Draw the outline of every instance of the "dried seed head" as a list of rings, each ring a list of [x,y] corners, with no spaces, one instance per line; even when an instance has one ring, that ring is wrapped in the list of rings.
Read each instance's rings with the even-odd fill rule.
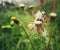
[[[56,17],[58,15],[55,13],[50,13],[50,16]]]

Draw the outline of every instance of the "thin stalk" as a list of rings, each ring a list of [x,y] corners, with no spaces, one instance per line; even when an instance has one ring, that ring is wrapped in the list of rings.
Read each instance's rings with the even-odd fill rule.
[[[22,26],[23,29],[26,35],[30,41],[31,45],[33,49],[34,50],[36,49],[34,47],[29,36],[24,27]]]

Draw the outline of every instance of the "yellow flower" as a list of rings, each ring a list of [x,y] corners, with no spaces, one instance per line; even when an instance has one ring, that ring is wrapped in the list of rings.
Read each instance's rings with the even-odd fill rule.
[[[3,29],[7,27],[5,26],[0,27]]]
[[[11,20],[14,20],[12,21],[16,20],[16,17],[12,17]]]
[[[11,28],[11,26],[9,25],[7,26],[5,27],[7,28]]]
[[[9,24],[13,25],[14,23],[14,21],[10,21],[12,22]]]

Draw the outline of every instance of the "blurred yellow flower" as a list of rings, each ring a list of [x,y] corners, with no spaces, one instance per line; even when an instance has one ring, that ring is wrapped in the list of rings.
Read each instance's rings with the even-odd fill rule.
[[[9,25],[7,26],[5,27],[7,28],[11,28],[11,26]]]
[[[5,26],[0,27],[3,29],[7,27]]]
[[[14,21],[10,21],[12,22],[9,24],[13,25],[14,23]]]
[[[12,21],[16,20],[16,17],[11,17],[11,20],[14,20]]]

